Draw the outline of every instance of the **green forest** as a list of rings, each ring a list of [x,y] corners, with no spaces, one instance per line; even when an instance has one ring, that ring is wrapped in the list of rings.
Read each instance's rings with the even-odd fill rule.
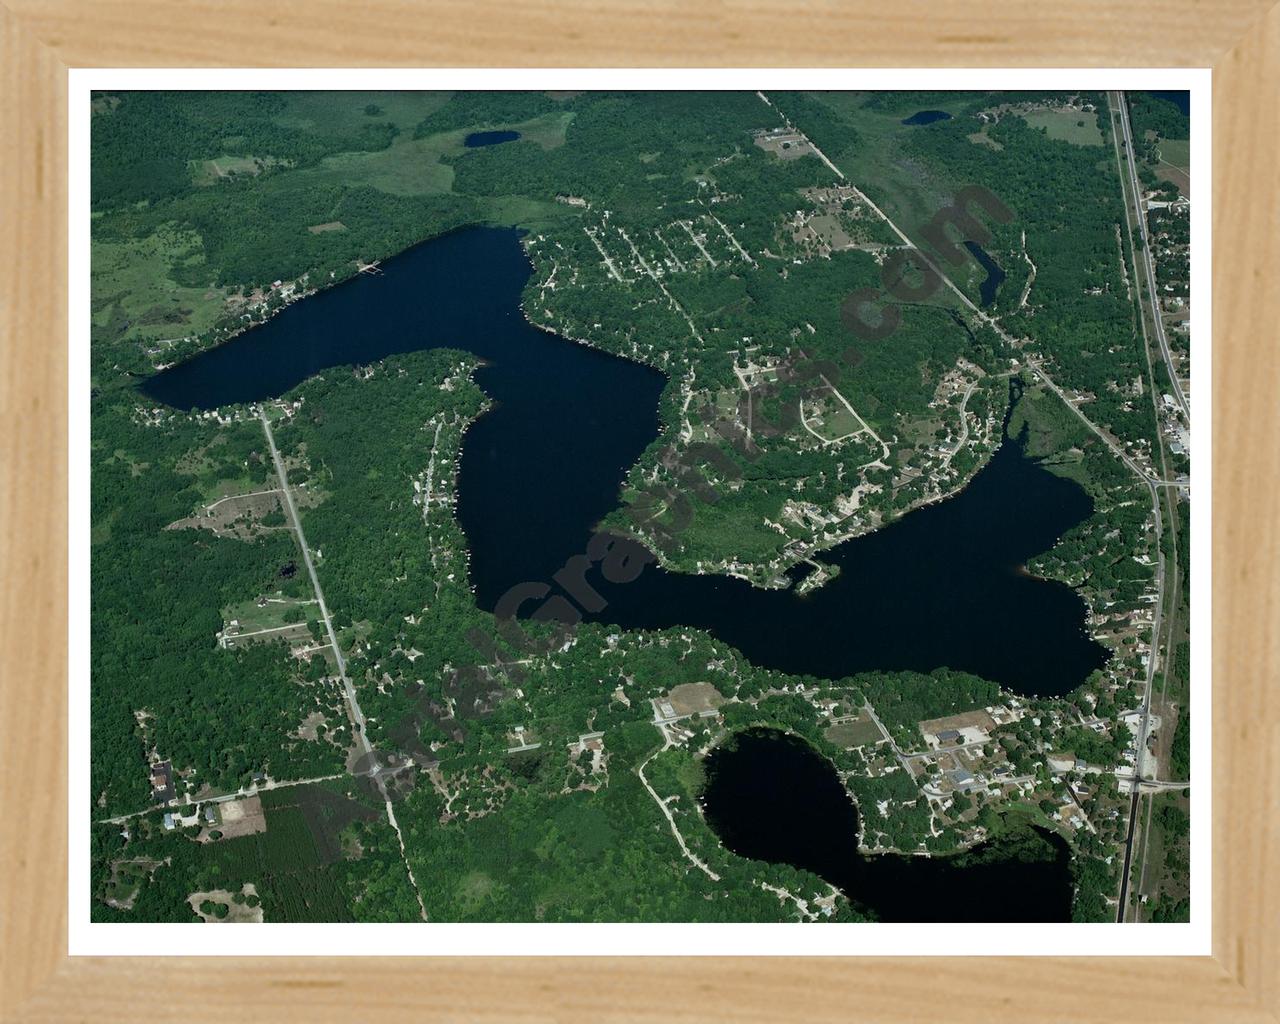
[[[965,185],[987,187],[1014,215],[985,221],[984,248],[1007,274],[989,310],[1072,390],[1090,394],[1089,415],[1128,443],[1154,437],[1151,408],[1118,388],[1146,371],[1123,281],[1122,204],[1102,97],[1041,94],[671,93],[333,93],[129,92],[94,95],[92,124],[91,783],[93,917],[101,921],[409,921],[481,921],[858,921],[865,915],[812,872],[740,858],[724,849],[699,810],[706,753],[742,729],[765,726],[799,735],[840,770],[878,848],[951,855],[978,837],[1019,844],[1029,823],[1047,827],[1066,786],[1043,765],[1050,748],[1106,765],[1123,753],[1116,720],[1140,665],[1122,623],[1152,582],[1145,491],[1055,397],[1026,376],[1009,425],[1029,456],[1086,488],[1095,512],[1027,569],[1077,587],[1103,619],[1117,656],[1067,701],[1033,705],[1041,725],[1005,729],[992,744],[1038,788],[1026,807],[962,795],[946,815],[911,774],[894,770],[889,741],[846,747],[828,737],[830,709],[871,707],[903,750],[921,746],[919,722],[1007,702],[996,683],[947,668],[824,680],[764,670],[705,632],[520,623],[533,642],[521,646],[476,604],[468,578],[467,539],[455,515],[456,469],[468,427],[490,407],[467,352],[440,348],[317,373],[268,409],[372,747],[398,769],[389,789],[401,835],[390,826],[380,785],[358,773],[354,729],[289,517],[275,499],[224,524],[218,503],[272,493],[278,484],[255,407],[189,414],[144,400],[137,382],[248,329],[309,294],[440,234],[474,223],[518,226],[533,269],[523,306],[534,324],[664,371],[660,435],[631,468],[607,527],[641,538],[674,570],[726,571],[767,583],[808,553],[884,524],[935,496],[923,467],[964,431],[937,491],[962,486],[998,444],[1007,381],[1024,349],[1007,344],[945,288],[927,289],[893,258],[900,239],[845,185],[851,179],[915,239]],[[1100,920],[1114,885],[1109,837],[1076,840],[1076,917]],[[655,706],[682,685],[714,694],[707,715],[683,718],[678,742],[654,724]],[[669,504],[695,462],[719,492],[683,530]],[[1093,104],[1105,146],[1053,136],[1035,117],[1070,101],[1070,131]],[[1186,137],[1169,104],[1131,93],[1134,123],[1168,140]],[[238,835],[218,817],[235,794],[262,801],[262,830]],[[520,132],[515,142],[469,149],[466,134],[491,128]],[[150,772],[170,763],[177,803],[159,806]],[[971,260],[948,270],[974,302],[983,276]],[[847,174],[775,137],[801,131]],[[953,117],[920,128],[901,123],[912,111],[937,105]],[[1174,772],[1186,769],[1189,745],[1184,715],[1173,742]],[[1099,786],[1085,809],[1109,817],[1118,797]],[[958,368],[974,383],[967,419],[953,385]],[[1103,733],[1072,726],[1066,710],[1104,722]],[[166,827],[173,813],[211,815],[211,822]],[[437,468],[429,501],[418,490],[429,459]],[[869,308],[886,334],[857,329]],[[856,513],[833,514],[854,490]]]

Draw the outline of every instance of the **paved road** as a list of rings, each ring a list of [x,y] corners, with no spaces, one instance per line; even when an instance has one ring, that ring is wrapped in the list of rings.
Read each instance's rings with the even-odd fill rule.
[[[720,876],[695,854],[688,847],[667,804],[652,787],[644,774],[644,769],[652,758],[662,751],[656,751],[637,767],[636,772],[645,789],[656,803],[668,822],[672,833],[686,859],[703,872],[711,879],[716,882],[720,881]]]
[[[334,653],[345,698],[356,735],[356,745],[369,765],[367,774],[374,779],[384,800],[389,823],[396,833],[410,882],[418,902],[422,919],[427,920],[425,908],[406,851],[402,835],[387,791],[381,763],[369,744],[365,719],[348,673],[346,661],[340,649],[320,583],[318,579],[288,482],[287,472],[277,449],[270,423],[264,408],[260,407],[259,414],[279,481],[287,512],[297,536],[304,562],[311,580],[324,625]]]
[[[810,139],[809,143],[822,161],[847,184],[868,207],[875,212],[929,270],[960,299],[963,304],[1007,343],[1016,349],[1020,343],[1005,331],[998,321],[976,305],[972,301],[928,254],[918,247],[902,230],[826,157]],[[1045,382],[1076,414],[1130,469],[1149,483],[1154,479],[1133,460],[1121,447],[1079,410],[1049,376],[1040,362],[1033,357],[1027,357],[1027,363],[1035,368]],[[761,99],[776,110],[773,104],[764,93],[758,93]],[[788,127],[797,131],[796,126],[782,115]],[[1161,485],[1172,486],[1174,482],[1158,481]]]
[[[1133,849],[1139,809],[1139,802],[1141,794],[1141,787],[1135,787],[1131,797],[1127,832],[1124,846],[1125,854],[1122,869],[1121,887],[1117,907],[1116,923],[1125,923],[1126,913],[1126,908],[1132,863]]]
[[[885,726],[877,715],[870,703],[864,703],[863,708],[888,742],[903,769],[907,774],[909,778],[915,779],[915,774],[910,767],[908,755],[900,749],[889,730]]]
[[[1113,114],[1118,121],[1125,144],[1123,156],[1117,139],[1113,139],[1119,174],[1127,179],[1132,193],[1132,204],[1125,200],[1126,226],[1132,231],[1131,211],[1135,214],[1143,236],[1142,246],[1134,245],[1135,263],[1141,260],[1147,283],[1148,305],[1161,357],[1166,365],[1175,399],[1189,426],[1191,412],[1172,359],[1158,305],[1152,258],[1147,239],[1130,122],[1123,92],[1110,93],[1109,99]],[[1142,780],[1131,797],[1129,830],[1127,835],[1117,920],[1123,922],[1130,885],[1137,816],[1142,795],[1170,788],[1183,788],[1171,783]],[[1161,586],[1155,612],[1152,651],[1139,740],[1139,777],[1145,760],[1145,742],[1149,727],[1149,715],[1154,686],[1154,667],[1160,644],[1161,618],[1166,596],[1165,559],[1162,553],[1160,560]],[[1177,586],[1178,574],[1176,545],[1171,553],[1172,571],[1167,582],[1170,589]],[[1145,347],[1148,342],[1139,287],[1139,321]],[[1171,523],[1176,543],[1176,504],[1171,507]],[[1159,408],[1153,408],[1154,414],[1159,418]],[[1172,638],[1165,651],[1171,652]],[[1143,834],[1144,848],[1147,837]]]
[[[1019,345],[994,319],[975,305],[931,258],[911,241],[909,237],[826,157],[810,139],[816,155],[869,206],[946,286],[959,297],[964,305],[1016,349]],[[1158,558],[1156,577],[1157,597],[1153,618],[1151,650],[1147,668],[1136,752],[1136,774],[1140,779],[1144,775],[1151,698],[1161,630],[1161,620],[1165,598],[1165,558],[1157,540]],[[1071,401],[1035,358],[1028,358],[1027,362],[1054,392],[1145,484],[1152,500],[1154,516],[1159,529],[1164,529],[1160,489],[1168,483],[1150,475]],[[1132,851],[1134,819],[1142,786],[1136,786],[1132,799],[1118,920],[1123,921]],[[777,109],[762,91],[759,96],[766,104]],[[1170,375],[1176,388],[1178,380],[1170,362]],[[788,119],[782,115],[789,129],[800,130]],[[1155,295],[1153,277],[1149,277],[1151,295]],[[1151,275],[1149,259],[1146,272]],[[1144,256],[1148,255],[1144,245]]]
[[[1151,255],[1146,222],[1142,206],[1142,193],[1137,175],[1131,125],[1123,92],[1113,92],[1113,104],[1118,114],[1125,144],[1122,174],[1126,171],[1132,192],[1133,206],[1143,240],[1141,247],[1135,246],[1135,254],[1139,253],[1147,282],[1155,334],[1170,378],[1174,396],[1189,425],[1190,421],[1189,403],[1183,390],[1167,339],[1158,303],[1153,260]]]
[[[259,414],[279,481],[287,513],[297,537],[306,569],[309,575],[329,641],[334,653],[344,694],[355,730],[358,749],[371,760],[376,759],[366,735],[366,723],[347,670],[346,662],[340,648],[323,593],[309,550],[288,482],[287,472],[277,449],[270,423],[264,409],[260,409]]]
[[[1190,411],[1168,344],[1159,308],[1152,260],[1142,206],[1142,193],[1137,177],[1132,132],[1123,91],[1110,94],[1110,103],[1124,140],[1123,155],[1117,139],[1113,139],[1119,173],[1127,179],[1132,195],[1132,204],[1126,199],[1126,226],[1133,232],[1132,211],[1143,238],[1142,245],[1134,244],[1135,264],[1141,262],[1147,285],[1147,301],[1159,350],[1167,369],[1176,402],[1190,426]],[[1165,554],[1161,551],[1158,564],[1158,597],[1153,616],[1153,636],[1136,751],[1138,784],[1131,795],[1129,826],[1127,832],[1117,915],[1117,921],[1124,922],[1126,913],[1141,796],[1175,786],[1145,779],[1146,746],[1156,663],[1160,647],[1161,623],[1166,596]],[[1137,290],[1139,321],[1145,346],[1147,342],[1141,287]],[[1172,582],[1176,584],[1177,574],[1175,551],[1170,553],[1174,560]],[[1167,486],[1167,482],[1147,480],[1154,494],[1156,484]],[[1158,520],[1163,528],[1162,513]]]
[[[967,415],[967,404],[977,386],[980,381],[975,380],[968,387],[963,396],[959,411],[960,418],[962,427],[960,437],[955,446],[948,454],[940,469],[947,469],[955,457],[968,441],[970,431]]]
[[[1150,487],[1158,483],[1164,486],[1174,483],[1161,480],[1148,473],[1115,441],[1104,431],[1090,420],[1053,380],[1045,370],[1042,363],[1035,357],[1028,356],[1025,361],[1043,381],[1076,415],[1087,427],[1107,445],[1118,458]]]
[[[1154,605],[1150,651],[1145,677],[1139,729],[1135,738],[1136,774],[1140,779],[1145,772],[1146,751],[1154,678],[1160,647],[1161,623],[1166,593],[1166,570],[1165,555],[1157,542],[1156,592],[1157,599]],[[1163,514],[1160,490],[1166,483],[1150,476],[1077,408],[1034,360],[1028,360],[1045,382],[1076,414],[1096,434],[1105,442],[1146,485],[1152,501],[1155,520],[1162,532],[1163,526]],[[1135,788],[1131,801],[1130,828],[1126,841],[1126,851],[1122,879],[1120,914],[1123,914],[1132,850],[1134,816],[1137,810],[1140,788]]]
[[[206,506],[204,510],[208,512],[225,502],[236,499],[275,493],[279,490],[277,489],[267,489],[261,491],[229,495],[219,499]]]
[[[271,790],[318,783],[343,778],[341,774],[302,779],[284,780],[266,780],[243,787],[234,792],[211,796],[199,799],[186,799],[183,803],[172,807],[168,804],[156,804],[138,811],[99,820],[100,823],[119,823],[157,811],[168,810],[178,810],[203,804],[228,802],[257,795]]]
[[[1185,790],[1191,787],[1190,781],[1157,780],[1147,779],[1143,779],[1140,784],[1142,789],[1146,792],[1157,792],[1173,790]]]
[[[1131,798],[1129,824],[1125,845],[1125,854],[1122,872],[1117,921],[1123,924],[1131,867],[1136,819],[1143,788],[1141,783],[1146,771],[1147,740],[1150,727],[1150,709],[1154,685],[1154,678],[1160,647],[1161,625],[1166,593],[1165,555],[1157,542],[1157,598],[1153,612],[1152,637],[1145,679],[1139,727],[1135,740],[1135,776],[1140,782],[1134,788]],[[1159,489],[1148,479],[1146,482],[1153,499],[1158,529],[1163,532],[1163,517]]]

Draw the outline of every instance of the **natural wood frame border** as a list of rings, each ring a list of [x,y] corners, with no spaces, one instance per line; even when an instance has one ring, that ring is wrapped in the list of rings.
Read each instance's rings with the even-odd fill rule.
[[[900,0],[891,13],[875,2],[763,6],[756,0],[701,7],[651,0],[643,12],[582,0],[506,8],[489,0],[375,0],[371,3],[227,0],[216,5],[168,0],[10,0],[0,10],[3,179],[0,183],[0,230],[6,262],[0,292],[0,802],[0,1010],[5,1020],[157,1020],[233,1014],[319,1020],[410,1016],[422,1020],[846,1020],[1112,1021],[1142,1015],[1165,1021],[1280,1020],[1280,892],[1275,873],[1280,816],[1275,624],[1280,602],[1273,481],[1280,472],[1280,357],[1272,340],[1280,315],[1280,295],[1265,272],[1280,264],[1275,178],[1279,150],[1273,105],[1280,88],[1280,12],[1267,0],[1225,0],[1206,10],[1192,0],[1082,0],[1067,11],[986,1],[955,4]],[[540,959],[180,959],[69,958],[66,953],[66,620],[67,536],[66,71],[70,66],[706,66],[1131,66],[1214,66],[1214,498],[1214,950],[1213,957],[1109,959]]]

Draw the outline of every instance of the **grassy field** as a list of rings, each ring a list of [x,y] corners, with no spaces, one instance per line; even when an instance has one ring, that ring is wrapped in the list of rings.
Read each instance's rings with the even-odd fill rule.
[[[819,403],[807,405],[805,410],[808,424],[817,434],[830,441],[837,441],[860,430],[861,426],[857,419],[844,405],[833,398],[829,398]],[[821,417],[821,422],[817,422],[817,417]]]
[[[908,158],[901,144],[909,131],[923,129],[904,126],[900,122],[916,109],[916,100],[908,97],[901,108],[869,109],[864,106],[866,93],[821,93],[821,100],[857,130],[857,144],[840,152],[826,154],[851,180],[870,191],[878,206],[901,228],[909,233],[927,223],[940,208],[949,204],[956,190],[964,183],[949,178]]]
[[[567,130],[575,115],[573,111],[551,113],[523,122],[503,127],[520,132],[522,140],[537,143],[542,149],[553,149],[563,145]]]
[[[580,214],[549,196],[491,195],[469,198],[454,194],[454,163],[472,153],[463,143],[470,128],[459,128],[415,139],[416,126],[448,101],[448,93],[303,93],[283,93],[283,106],[271,118],[281,131],[274,152],[271,131],[258,124],[252,152],[247,150],[244,136],[227,136],[201,143],[184,165],[190,188],[154,205],[140,203],[96,215],[92,248],[94,341],[111,343],[121,364],[138,373],[186,358],[205,344],[214,330],[234,327],[240,288],[314,271],[313,280],[342,278],[357,259],[382,258],[462,222],[520,224],[534,230]],[[556,110],[507,125],[544,151],[562,146],[575,112]],[[318,137],[331,148],[327,157],[309,163],[305,145],[299,158],[281,156],[299,133]],[[160,143],[182,141],[181,129],[157,130]],[[365,146],[370,132],[390,145]]]
[[[1158,177],[1174,184],[1184,196],[1190,194],[1190,140],[1176,140],[1162,139],[1158,147],[1159,162],[1153,168]]]
[[[439,195],[452,191],[453,169],[441,159],[466,152],[461,142],[465,132],[454,132],[415,140],[407,133],[400,134],[387,149],[368,152],[343,152],[326,158],[313,167],[302,168],[268,181],[265,185],[290,191],[315,186],[344,186],[363,184],[398,196]]]
[[[265,629],[277,628],[298,620],[299,614],[305,618],[314,618],[317,613],[314,600],[308,600],[284,597],[282,590],[268,598],[267,605],[259,606],[256,598],[222,608],[222,615],[225,622],[238,621],[242,631],[247,633]]]
[[[202,475],[197,485],[209,505],[228,496],[245,495],[273,487],[276,482],[272,474],[252,472],[247,471],[231,477],[213,478],[207,475]]]
[[[192,162],[193,182],[198,185],[213,185],[226,178],[243,175],[255,176],[280,164],[274,157],[258,157],[253,155],[237,156],[223,155],[213,159]]]
[[[854,720],[831,725],[825,731],[824,736],[837,747],[848,748],[859,747],[879,742],[883,737],[878,727],[868,718],[861,716]]]
[[[552,223],[572,220],[578,216],[572,208],[560,203],[529,198],[522,196],[498,196],[482,201],[482,208],[488,223],[503,225],[518,225],[533,231],[537,231]]]
[[[1027,388],[1010,417],[1009,434],[1017,437],[1025,427],[1027,431],[1027,452],[1034,458],[1042,459],[1044,467],[1058,475],[1073,479],[1087,487],[1089,478],[1083,456],[1078,447],[1086,443],[1091,436],[1067,406],[1045,388]]]
[[[967,137],[969,141],[980,145],[984,145],[994,150],[999,151],[1003,150],[1004,146],[989,135],[985,127],[981,131],[969,134]]]
[[[292,647],[310,646],[312,638],[308,628],[304,623],[286,625],[268,633],[248,634],[230,634],[225,637],[225,646],[229,649],[242,647],[248,644],[286,642]]]
[[[94,327],[121,329],[121,339],[142,341],[161,361],[169,340],[201,333],[211,328],[226,306],[227,291],[216,287],[188,287],[177,284],[171,275],[174,266],[198,266],[205,261],[200,235],[170,224],[143,238],[117,241],[94,239],[91,244],[92,316]]]
[[[1159,142],[1159,154],[1161,161],[1184,171],[1189,171],[1190,165],[1190,140],[1174,140],[1164,139]]]
[[[939,210],[950,205],[957,191],[967,183],[934,166],[926,166],[907,152],[904,145],[909,132],[928,131],[930,126],[905,126],[900,122],[918,109],[918,99],[907,96],[900,107],[870,109],[865,106],[866,93],[820,93],[821,100],[857,131],[858,138],[855,144],[839,152],[826,154],[851,180],[859,185],[891,220],[910,237],[918,239],[922,228],[932,220]],[[957,268],[949,268],[950,276],[974,295],[977,284],[986,275],[972,260]],[[955,301],[949,289],[941,289],[930,301],[942,306]]]
[[[288,106],[273,119],[281,126],[313,131],[322,126],[343,133],[356,131],[369,124],[392,123],[404,135],[410,135],[421,120],[444,105],[450,97],[450,92],[298,92],[284,93]],[[376,108],[376,113],[366,113],[366,108]]]
[[[1104,140],[1097,118],[1097,114],[1069,109],[1044,109],[1030,112],[1022,115],[1024,120],[1033,127],[1044,129],[1049,138],[1064,141],[1077,145],[1092,145],[1101,146]]]
[[[444,132],[418,139],[412,138],[412,132],[403,128],[388,148],[370,152],[346,152],[327,157],[314,167],[302,168],[275,179],[281,188],[293,189],[318,185],[348,185],[359,183],[399,196],[437,195],[451,192],[453,185],[454,171],[448,160],[468,153],[463,141],[471,129]],[[524,138],[549,150],[563,144],[567,127],[573,117],[572,112],[556,112],[524,122],[500,127],[519,131]]]
[[[195,478],[191,485],[202,495],[201,507],[227,496],[245,494],[275,488],[276,481],[269,465],[263,459],[250,466],[245,455],[263,445],[260,427],[253,421],[243,421],[220,427],[204,444],[193,447],[177,459],[175,468],[178,473]]]

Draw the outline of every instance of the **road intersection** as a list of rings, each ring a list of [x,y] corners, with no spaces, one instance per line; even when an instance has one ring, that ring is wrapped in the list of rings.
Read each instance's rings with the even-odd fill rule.
[[[419,906],[422,919],[427,920],[425,907],[408,858],[401,830],[396,819],[378,757],[368,741],[366,722],[347,668],[305,537],[288,482],[288,474],[276,445],[269,418],[264,407],[259,407],[258,412],[279,482],[287,513],[296,535],[307,571],[310,577],[322,620],[334,654],[345,699],[355,735],[356,746],[360,753],[357,763],[366,762],[369,766],[367,773],[375,782],[384,802],[388,820],[396,834],[409,879]]]

